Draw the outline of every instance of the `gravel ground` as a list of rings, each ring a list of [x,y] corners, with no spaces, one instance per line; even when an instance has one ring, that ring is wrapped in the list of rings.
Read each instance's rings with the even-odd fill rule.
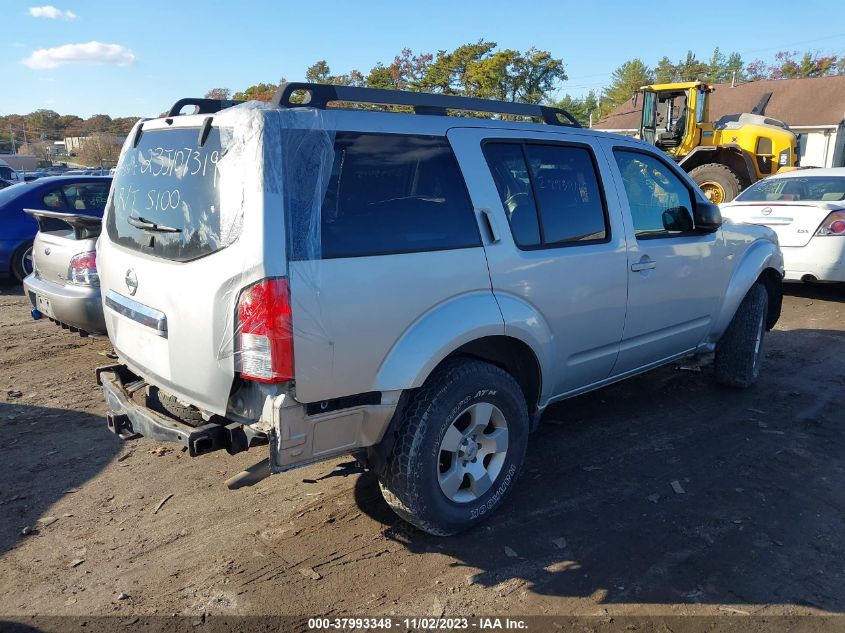
[[[233,457],[220,452],[196,459],[146,439],[123,442],[106,431],[103,400],[92,369],[108,362],[109,341],[80,338],[47,322],[32,322],[21,288],[6,283],[0,287],[0,546],[0,614],[8,619],[37,615],[368,615],[579,614],[609,618],[624,616],[840,614],[845,608],[845,432],[845,292],[839,287],[788,287],[781,322],[765,339],[765,360],[759,384],[745,392],[715,386],[708,373],[664,368],[552,407],[532,440],[524,473],[505,507],[481,528],[448,540],[427,536],[396,519],[382,500],[373,477],[346,457],[269,478],[253,487],[229,492],[222,481],[264,457],[261,448]]]

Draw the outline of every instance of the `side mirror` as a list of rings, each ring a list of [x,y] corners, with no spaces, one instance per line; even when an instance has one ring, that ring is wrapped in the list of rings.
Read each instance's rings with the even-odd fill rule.
[[[690,232],[694,230],[692,218],[686,207],[682,206],[678,206],[667,209],[662,215],[662,222],[665,230],[672,232]]]
[[[699,233],[712,233],[718,230],[722,224],[722,218],[719,207],[713,203],[700,201],[695,201],[694,206],[693,218],[694,222],[694,230]]]

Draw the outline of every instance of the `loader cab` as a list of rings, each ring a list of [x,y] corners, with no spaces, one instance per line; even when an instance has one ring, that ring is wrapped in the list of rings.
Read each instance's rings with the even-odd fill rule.
[[[643,103],[640,131],[640,138],[676,157],[682,157],[700,144],[703,125],[708,121],[708,95],[711,89],[700,82],[681,83],[652,85],[641,88]]]

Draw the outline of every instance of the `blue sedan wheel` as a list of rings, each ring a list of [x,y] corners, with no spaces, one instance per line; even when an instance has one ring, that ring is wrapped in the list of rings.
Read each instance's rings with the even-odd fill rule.
[[[18,281],[22,282],[24,278],[33,272],[33,264],[32,243],[28,242],[19,247],[15,252],[12,262],[12,268],[14,276]]]

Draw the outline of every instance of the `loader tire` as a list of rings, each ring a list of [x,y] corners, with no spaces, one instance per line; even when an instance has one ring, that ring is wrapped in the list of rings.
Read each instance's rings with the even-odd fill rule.
[[[724,164],[716,163],[710,163],[696,167],[689,172],[690,177],[696,182],[711,202],[718,204],[731,201],[742,191],[742,183],[739,175]]]

